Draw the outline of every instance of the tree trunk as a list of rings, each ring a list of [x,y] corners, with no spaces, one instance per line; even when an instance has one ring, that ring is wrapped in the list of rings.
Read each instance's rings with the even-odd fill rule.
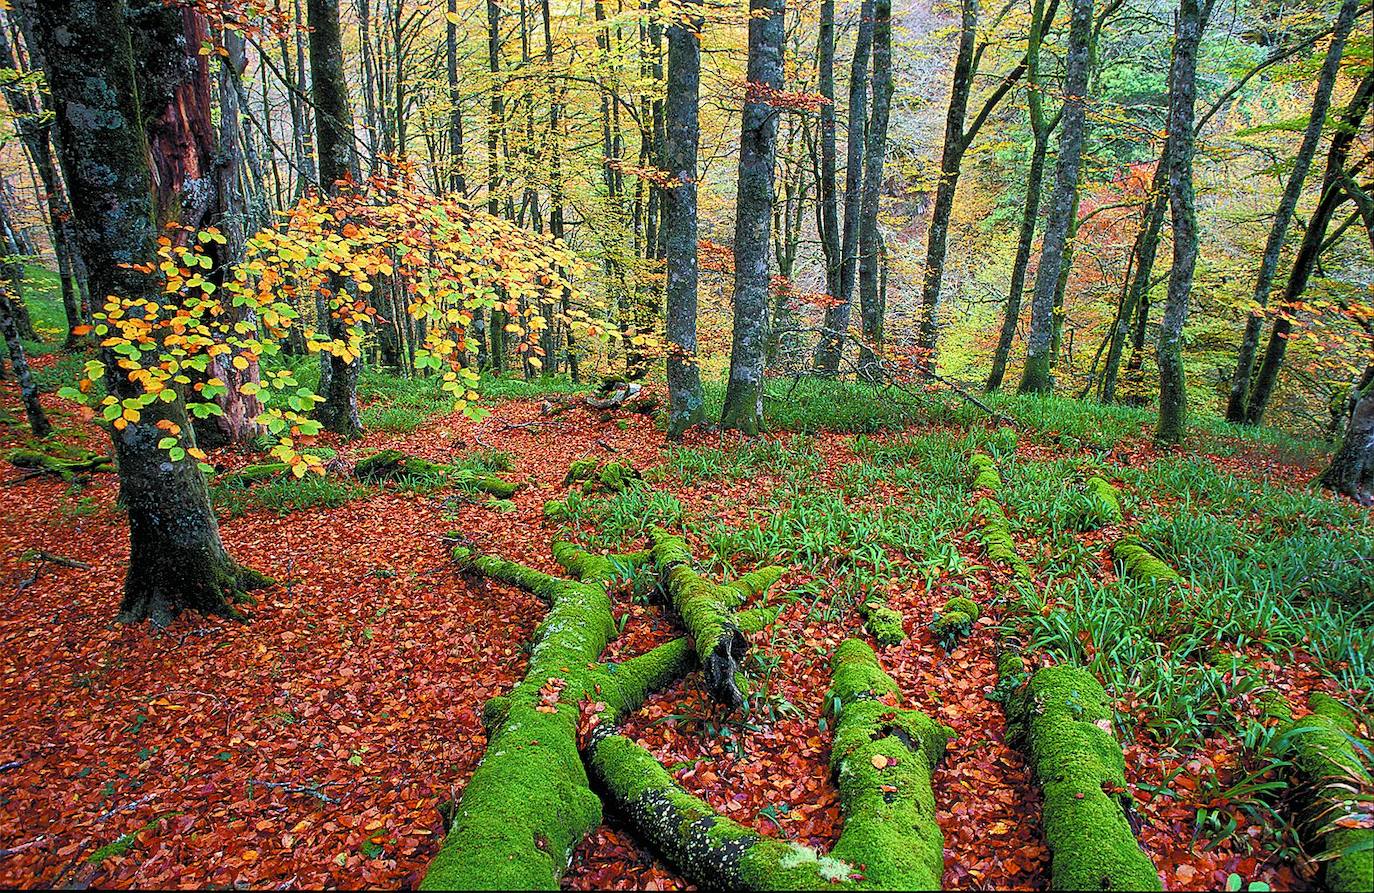
[[[1176,22],[1171,75],[1168,129],[1170,143],[1168,181],[1174,252],[1167,297],[1162,315],[1157,350],[1160,384],[1159,420],[1154,439],[1165,444],[1180,444],[1186,431],[1187,396],[1182,354],[1182,338],[1198,251],[1198,243],[1192,167],[1194,151],[1194,114],[1196,94],[1197,54],[1202,32],[1206,23],[1200,0],[1181,0]]]
[[[1168,168],[1168,144],[1166,140],[1152,180],[1150,199],[1143,210],[1141,225],[1135,248],[1135,271],[1126,289],[1121,308],[1110,337],[1100,393],[1102,403],[1115,403],[1120,362],[1127,339],[1136,327],[1136,336],[1132,343],[1134,352],[1138,352],[1143,345],[1145,320],[1148,314],[1148,293],[1167,203],[1167,192],[1164,187],[1166,172]]]
[[[822,0],[820,9],[818,57],[819,92],[825,99],[820,109],[820,166],[817,227],[825,268],[826,292],[832,302],[839,299],[840,294],[841,238],[838,213],[834,59],[835,55],[835,0]],[[819,346],[816,364],[818,370],[832,372],[838,370],[839,350],[844,342],[835,340],[837,334],[842,340],[843,332],[834,328],[842,324],[847,327],[847,320],[839,319],[838,308],[827,307],[823,329],[824,342]]]
[[[54,101],[62,164],[70,191],[76,233],[94,294],[134,301],[157,293],[154,277],[133,267],[154,268],[158,235],[143,113],[139,106],[130,28],[124,0],[44,0],[36,15],[36,32]],[[182,402],[165,403],[159,400],[146,407],[140,418],[113,434],[121,484],[120,503],[129,514],[131,551],[120,620],[131,622],[147,619],[163,626],[186,608],[221,616],[233,613],[232,602],[246,589],[265,583],[264,578],[235,564],[224,550],[201,471],[193,457],[172,461],[158,443],[167,433],[156,424],[164,420],[188,433],[190,428]],[[108,382],[112,394],[121,399],[137,396],[141,387],[115,373]],[[164,8],[147,14],[180,18],[180,11]],[[107,367],[117,368],[107,356]]]
[[[1272,222],[1254,287],[1253,302],[1261,308],[1266,306],[1278,266],[1283,246],[1312,161],[1315,155],[1329,111],[1331,97],[1346,42],[1360,7],[1359,0],[1343,0],[1316,86],[1310,116]],[[1237,354],[1237,363],[1228,397],[1226,416],[1232,423],[1243,423],[1255,358],[1264,318],[1256,312],[1250,312]]]
[[[1064,88],[1065,97],[1054,191],[1052,195],[1032,300],[1032,313],[1025,366],[1018,393],[1048,393],[1052,388],[1050,366],[1054,303],[1076,200],[1077,185],[1085,128],[1085,98],[1091,52],[1092,0],[1073,0]]]
[[[463,122],[457,70],[457,26],[454,20],[457,14],[457,0],[449,0],[448,5],[449,18],[446,24],[446,39],[445,43],[448,96],[448,134],[450,150],[450,166],[449,189],[465,197],[467,188],[464,172],[464,145]]]
[[[666,251],[666,334],[669,344],[667,376],[670,403],[667,430],[669,439],[680,439],[686,430],[705,421],[704,401],[697,356],[698,259],[697,254],[697,156],[699,140],[700,30],[702,18],[695,14],[686,21],[675,21],[667,28],[668,46],[664,166],[677,183],[664,191],[664,240]]]
[[[722,427],[755,436],[763,429],[764,353],[768,324],[770,233],[778,110],[770,103],[772,92],[781,90],[783,84],[784,0],[750,0],[747,88],[742,120],[734,245],[735,276],[732,306],[734,315],[730,369],[721,422]]]
[[[1321,196],[1304,232],[1282,300],[1280,314],[1274,322],[1262,361],[1255,372],[1246,409],[1245,423],[1259,425],[1272,393],[1283,361],[1292,324],[1285,311],[1300,300],[1316,267],[1330,222],[1336,210],[1347,198],[1341,186],[1347,159],[1356,135],[1374,97],[1374,70],[1365,75],[1345,111],[1328,149]]]
[[[307,0],[312,102],[314,109],[321,187],[335,195],[341,182],[356,183],[358,174],[352,114],[344,71],[337,0]],[[358,337],[353,324],[345,318],[345,305],[349,303],[342,276],[331,275],[328,287],[328,334],[335,343],[349,345],[349,356],[345,358],[332,351],[328,354],[329,369],[328,382],[322,382],[324,402],[319,405],[319,418],[326,429],[348,438],[356,438],[362,435],[356,389],[361,367],[361,352],[353,350]]]
[[[1366,370],[1362,384],[1353,403],[1343,439],[1329,466],[1318,479],[1318,484],[1331,491],[1345,495],[1364,505],[1374,504],[1374,365]]]
[[[874,0],[861,0],[860,13],[854,55],[851,61],[849,86],[844,220],[842,235],[838,237],[839,251],[836,291],[832,292],[833,301],[826,311],[821,340],[817,350],[815,365],[818,372],[833,374],[838,371],[849,327],[854,284],[857,271],[861,190],[865,144],[864,135],[867,118],[867,82],[874,26]],[[833,38],[830,53],[833,66]]]
[[[0,337],[3,337],[20,390],[21,399],[32,434],[37,438],[44,438],[52,432],[52,427],[42,407],[36,385],[33,380],[16,322],[11,296],[20,291],[23,273],[22,264],[5,263],[2,275],[6,281],[0,287]]]
[[[874,8],[874,33],[872,91],[872,112],[868,125],[861,204],[859,288],[863,342],[860,354],[860,376],[870,380],[881,378],[880,357],[884,338],[885,294],[879,290],[880,244],[878,217],[883,181],[887,134],[893,89],[891,54],[891,0],[876,0]]]
[[[1032,250],[1041,197],[1041,191],[1050,135],[1059,120],[1059,115],[1047,122],[1044,113],[1043,82],[1040,77],[1040,48],[1057,12],[1058,0],[1050,0],[1047,9],[1044,0],[1035,0],[1027,47],[1027,98],[1029,121],[1033,139],[1032,153],[1027,174],[1026,194],[1008,296],[1008,301],[986,388],[991,392],[1001,387],[1011,347],[1019,321],[1030,254]]]

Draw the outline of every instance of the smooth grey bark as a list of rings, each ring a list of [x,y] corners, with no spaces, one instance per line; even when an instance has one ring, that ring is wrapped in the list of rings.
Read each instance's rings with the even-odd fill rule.
[[[699,118],[700,50],[698,34],[703,19],[697,14],[688,21],[675,20],[667,27],[668,53],[665,105],[664,168],[678,181],[664,192],[664,240],[667,278],[666,291],[667,380],[670,404],[667,427],[668,439],[680,439],[686,430],[705,421],[704,401],[697,359],[698,260],[697,255],[697,157],[700,131]]]
[[[1369,366],[1366,371],[1356,393],[1347,423],[1345,434],[1328,467],[1318,479],[1318,484],[1324,488],[1347,496],[1365,505],[1374,504],[1374,366]]]
[[[1374,100],[1374,71],[1369,71],[1362,79],[1343,114],[1328,149],[1320,199],[1304,231],[1280,305],[1286,309],[1298,302],[1306,289],[1324,246],[1326,232],[1336,211],[1349,198],[1342,186],[1345,176],[1345,165],[1363,120]],[[1292,323],[1286,313],[1280,313],[1273,325],[1263,358],[1254,374],[1244,422],[1252,425],[1259,424],[1275,387],[1285,354]]]
[[[1077,194],[1079,171],[1085,131],[1085,96],[1090,65],[1093,16],[1093,0],[1073,0],[1064,86],[1065,98],[1055,180],[1035,283],[1026,361],[1018,393],[1046,393],[1053,389],[1050,368],[1054,305]]]
[[[457,63],[457,25],[451,18],[457,15],[457,0],[448,0],[449,19],[446,23],[445,56],[449,107],[448,118],[448,133],[450,153],[450,167],[449,188],[460,195],[466,195],[467,187],[464,172],[464,145],[463,122]]]
[[[825,268],[826,293],[834,300],[840,296],[841,235],[839,229],[837,182],[837,157],[834,62],[835,52],[835,0],[821,0],[818,41],[818,89],[825,101],[820,108],[818,209],[817,226]],[[833,342],[824,345],[826,365],[831,364],[833,354],[834,368],[838,368],[839,355]],[[832,324],[839,325],[841,320],[833,318],[828,307],[824,329],[833,338]],[[817,367],[823,366],[818,356]]]
[[[1044,173],[1051,133],[1058,126],[1060,114],[1048,120],[1044,112],[1043,82],[1041,78],[1040,51],[1045,36],[1053,24],[1059,0],[1034,0],[1026,57],[1027,99],[1029,123],[1032,135],[1032,153],[1027,174],[1026,193],[1006,308],[986,387],[989,392],[1001,387],[1022,307],[1026,277],[1038,217]]]
[[[1173,261],[1157,344],[1157,362],[1159,371],[1160,407],[1155,439],[1161,443],[1176,444],[1182,441],[1186,432],[1187,404],[1186,382],[1182,358],[1182,339],[1198,252],[1198,240],[1193,179],[1194,127],[1198,49],[1206,19],[1200,0],[1181,0],[1176,18],[1173,57],[1171,67],[1168,129],[1170,141],[1168,175],[1169,206],[1173,231]]]
[[[353,120],[344,71],[337,0],[307,0],[312,103],[314,110],[320,184],[329,194],[336,194],[341,182],[356,183],[359,177],[354,138]],[[324,401],[318,410],[320,420],[326,429],[348,438],[360,437],[362,433],[356,390],[362,360],[358,356],[347,362],[332,353],[328,356],[329,370],[328,381],[322,383]],[[339,316],[338,307],[345,299],[343,278],[336,275],[330,278],[328,330],[332,339],[345,341],[349,334],[347,326]]]
[[[152,269],[156,261],[157,226],[144,113],[139,106],[140,85],[136,79],[130,29],[123,0],[43,0],[35,17],[35,34],[43,52],[47,79],[53,96],[61,162],[70,193],[75,230],[94,294],[136,299],[158,293]],[[165,420],[191,431],[182,401],[147,405],[138,421],[112,432],[120,479],[120,503],[129,515],[131,551],[120,620],[132,622],[148,619],[163,626],[187,608],[210,614],[234,614],[232,604],[245,589],[264,584],[265,578],[234,563],[224,549],[203,476],[194,457],[172,461],[158,443],[166,434],[156,423]],[[107,383],[113,396],[123,399],[138,395],[141,388],[115,373]],[[160,15],[179,16],[178,10],[166,9]]]
[[[20,396],[33,437],[43,438],[52,432],[52,427],[41,404],[37,387],[32,376],[16,319],[15,302],[22,304],[22,289],[24,265],[16,259],[20,253],[10,238],[4,248],[7,256],[0,266],[0,315],[0,336],[5,342],[20,390]],[[7,209],[0,203],[0,220],[7,235],[11,232]]]
[[[883,182],[887,135],[893,89],[891,50],[891,0],[876,0],[874,7],[874,28],[872,90],[872,111],[868,126],[860,213],[859,264],[859,292],[863,341],[860,353],[859,374],[865,378],[876,381],[881,375],[879,359],[884,338],[885,295],[880,288],[881,240],[878,227],[878,215]]]
[[[1326,122],[1332,94],[1347,40],[1360,9],[1360,0],[1343,0],[1315,88],[1309,120],[1271,224],[1255,283],[1252,299],[1261,309],[1267,305],[1277,271],[1283,246]],[[1253,312],[1248,315],[1238,352],[1226,409],[1226,418],[1233,423],[1244,423],[1254,362],[1264,321],[1261,314]]]
[[[856,278],[863,160],[867,117],[868,73],[873,35],[874,0],[861,0],[860,13],[854,54],[851,62],[848,103],[847,144],[843,230],[838,240],[839,256],[836,281],[831,295],[834,300],[827,309],[823,323],[822,336],[816,352],[815,365],[817,372],[833,374],[838,370],[850,321],[853,290]],[[833,37],[831,54],[833,66]]]
[[[748,90],[742,116],[734,246],[733,332],[729,375],[721,421],[722,428],[739,430],[748,435],[757,435],[763,429],[764,357],[768,326],[769,261],[771,250],[770,228],[774,195],[773,180],[778,114],[769,94],[783,88],[784,0],[750,0],[750,11],[747,76]]]

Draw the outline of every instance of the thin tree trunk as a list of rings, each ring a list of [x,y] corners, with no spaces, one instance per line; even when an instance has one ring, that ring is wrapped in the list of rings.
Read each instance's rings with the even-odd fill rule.
[[[449,111],[448,116],[448,131],[450,150],[450,165],[449,188],[460,195],[466,195],[467,187],[464,172],[464,144],[463,121],[457,69],[457,25],[454,20],[457,15],[457,0],[449,0],[445,48]]]
[[[838,219],[836,122],[834,103],[835,95],[834,63],[835,49],[835,0],[822,0],[820,11],[818,57],[819,92],[825,99],[820,110],[820,158],[818,231],[825,265],[826,292],[832,301],[840,297],[841,238]],[[831,326],[842,322],[827,309],[825,327],[828,338],[837,334]],[[838,368],[839,354],[833,353],[834,369]],[[831,362],[831,352],[824,356],[827,365]],[[832,352],[835,345],[831,344],[826,349]],[[818,357],[817,366],[822,366]]]
[[[0,265],[0,275],[4,281],[0,285],[0,335],[6,344],[13,369],[20,388],[21,399],[33,437],[44,438],[52,432],[52,427],[42,407],[37,387],[32,377],[16,321],[14,305],[16,299],[22,304],[23,264],[11,259],[20,253],[12,243],[5,247],[10,259]],[[0,214],[8,231],[8,214],[5,208],[0,204]]]
[[[1260,308],[1267,306],[1284,243],[1309,170],[1321,139],[1346,42],[1360,8],[1360,0],[1343,0],[1314,93],[1310,116],[1272,222],[1254,288],[1253,301]],[[1237,355],[1237,363],[1228,397],[1226,418],[1233,423],[1244,423],[1255,358],[1263,325],[1263,315],[1252,311],[1248,316]]]
[[[669,346],[666,364],[670,406],[666,433],[670,439],[680,439],[686,430],[705,421],[704,402],[697,358],[697,313],[698,285],[696,181],[699,134],[700,45],[698,33],[704,19],[694,14],[686,21],[675,20],[667,29],[668,55],[665,109],[665,134],[664,165],[678,183],[664,191],[664,242],[666,250],[667,302],[666,334]]]
[[[732,306],[734,315],[730,369],[721,422],[722,427],[755,436],[763,429],[764,352],[768,326],[770,231],[778,111],[769,102],[771,92],[783,89],[784,0],[750,0],[749,44],[747,73],[748,89],[762,94],[746,97],[742,117],[734,247],[735,274]]]
[[[833,375],[839,367],[849,326],[852,300],[858,265],[858,244],[867,103],[868,71],[874,27],[874,0],[862,0],[854,54],[851,63],[848,106],[847,147],[844,223],[839,245],[838,279],[832,301],[826,311],[821,340],[818,346],[815,361],[816,371]]]
[[[1198,251],[1193,171],[1197,54],[1206,19],[1200,0],[1181,0],[1176,23],[1170,84],[1168,185],[1174,249],[1167,297],[1161,319],[1157,350],[1160,384],[1160,408],[1155,440],[1167,444],[1181,443],[1186,431],[1187,403],[1186,383],[1182,358],[1182,338]]]
[[[1353,402],[1344,437],[1333,457],[1331,463],[1318,480],[1318,484],[1324,488],[1349,497],[1365,505],[1374,504],[1374,364],[1366,370]]]
[[[1073,0],[1064,87],[1065,97],[1055,183],[1033,292],[1031,325],[1028,339],[1026,363],[1018,390],[1022,393],[1047,393],[1053,388],[1050,367],[1054,304],[1077,195],[1079,170],[1085,132],[1085,96],[1091,56],[1092,0]]]
[[[1246,410],[1245,422],[1252,425],[1259,424],[1272,394],[1285,354],[1292,323],[1285,312],[1300,300],[1316,267],[1331,219],[1347,197],[1341,186],[1346,161],[1361,124],[1374,98],[1374,70],[1365,75],[1345,111],[1328,149],[1321,196],[1304,232],[1280,306],[1280,314],[1274,322],[1262,361],[1255,373]]]
[[[878,215],[883,182],[888,124],[893,90],[891,53],[891,0],[876,0],[874,10],[874,31],[872,91],[872,113],[868,126],[861,204],[859,290],[863,343],[860,354],[860,375],[873,381],[880,377],[880,358],[884,337],[885,296],[879,290],[880,242]]]
[[[321,187],[333,195],[341,182],[354,183],[358,178],[352,114],[344,71],[337,0],[307,0],[312,98],[314,108]],[[335,275],[329,279],[329,334],[334,342],[345,345],[349,353],[347,359],[332,351],[328,357],[330,372],[319,415],[325,428],[349,438],[361,437],[362,427],[359,415],[356,389],[361,367],[361,350],[356,350],[358,338],[355,328],[345,317],[344,305],[348,302],[342,277]]]

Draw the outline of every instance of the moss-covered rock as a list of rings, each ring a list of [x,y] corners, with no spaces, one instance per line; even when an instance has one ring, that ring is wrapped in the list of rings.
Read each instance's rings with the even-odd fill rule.
[[[1017,553],[1011,531],[1010,524],[1000,504],[984,496],[975,503],[975,515],[981,519],[981,525],[973,534],[973,538],[983,545],[987,558],[992,562],[1010,568],[1017,577],[1031,577],[1031,568]]]
[[[981,489],[996,492],[1002,487],[1002,481],[993,458],[983,453],[975,453],[970,457],[969,464],[974,476],[972,485],[975,490]]]
[[[1150,552],[1137,539],[1130,538],[1119,541],[1113,548],[1113,556],[1120,566],[1122,576],[1142,583],[1165,584],[1182,582],[1182,577],[1169,565]]]
[[[1310,715],[1287,722],[1276,737],[1277,748],[1291,763],[1300,810],[1297,823],[1310,852],[1318,853],[1324,867],[1324,887],[1334,893],[1374,890],[1374,829],[1363,827],[1340,827],[1338,821],[1366,816],[1369,808],[1358,800],[1359,792],[1370,790],[1374,784],[1367,758],[1374,744],[1362,738],[1358,715],[1327,694],[1317,692],[1309,698]]]
[[[1052,888],[1060,890],[1161,890],[1161,885],[1152,860],[1139,848],[1126,814],[1132,803],[1126,786],[1123,751],[1112,733],[1113,712],[1104,689],[1090,673],[1077,667],[1059,666],[1040,669],[1023,688],[1013,693],[1006,704],[1009,731],[1013,740],[1024,748],[1044,792],[1043,818],[1045,839],[1052,853]]]

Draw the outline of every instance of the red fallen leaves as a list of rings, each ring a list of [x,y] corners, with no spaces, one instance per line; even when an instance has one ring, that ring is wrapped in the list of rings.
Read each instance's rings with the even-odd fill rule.
[[[486,741],[479,716],[484,700],[507,691],[526,666],[522,647],[546,609],[528,594],[452,574],[439,535],[456,526],[481,547],[553,572],[540,510],[574,457],[605,454],[599,440],[641,468],[661,461],[661,435],[637,415],[622,432],[579,410],[560,417],[555,437],[531,423],[541,420],[536,401],[505,403],[484,423],[440,417],[411,435],[374,433],[345,453],[393,446],[439,461],[484,443],[512,452],[517,476],[534,478],[511,514],[391,494],[325,511],[245,517],[223,526],[230,551],[281,582],[263,595],[248,626],[189,616],[162,633],[113,625],[127,539],[112,476],[99,476],[86,491],[96,509],[84,515],[58,482],[36,480],[8,489],[0,514],[0,582],[19,579],[21,550],[34,546],[92,563],[91,570],[52,568],[21,598],[0,601],[0,848],[23,848],[0,861],[0,884],[343,886],[413,886],[443,837],[436,805],[461,793]],[[626,726],[691,790],[757,831],[828,849],[839,834],[840,812],[828,765],[831,730],[819,728],[829,652],[847,635],[863,635],[855,617],[824,623],[793,603],[756,645],[780,658],[769,685],[801,713],[731,724],[689,678],[651,700]],[[887,592],[913,636],[880,656],[908,700],[959,732],[934,778],[938,818],[946,837],[946,887],[1044,889],[1048,879],[1037,792],[1019,755],[1005,744],[1001,708],[985,697],[995,678],[989,616],[948,655],[937,647],[923,623],[955,591],[949,579]],[[1219,888],[1231,871],[1282,889],[1302,885],[1295,872],[1237,850],[1238,837],[1208,853],[1190,843],[1202,771],[1237,772],[1236,743],[1217,739],[1196,764],[1143,743],[1127,745],[1128,775],[1143,824],[1141,836],[1171,888]],[[573,888],[680,889],[683,882],[620,829],[602,825],[576,850],[566,883]],[[714,482],[676,491],[688,512],[743,524],[778,483],[766,475],[750,481]],[[629,618],[606,656],[621,661],[681,634],[662,610],[617,599],[615,611]],[[1298,697],[1321,684],[1310,666],[1261,666],[1277,688]],[[828,479],[853,456],[845,436],[819,436]],[[1181,765],[1176,798],[1149,796],[1136,785],[1157,784]],[[82,860],[126,833],[134,845],[92,867]],[[909,493],[880,481],[861,500],[877,506]],[[795,568],[777,589],[797,587],[826,569]],[[967,582],[985,607],[992,593],[986,572]],[[563,689],[555,676],[540,697],[552,709]],[[1260,828],[1243,823],[1239,834],[1265,851]],[[586,725],[605,707],[590,698],[579,705]],[[730,729],[729,739],[705,733],[707,724]],[[91,447],[104,447],[103,435],[85,428]],[[13,446],[13,428],[0,430],[0,447]],[[0,393],[15,406],[11,384]]]

